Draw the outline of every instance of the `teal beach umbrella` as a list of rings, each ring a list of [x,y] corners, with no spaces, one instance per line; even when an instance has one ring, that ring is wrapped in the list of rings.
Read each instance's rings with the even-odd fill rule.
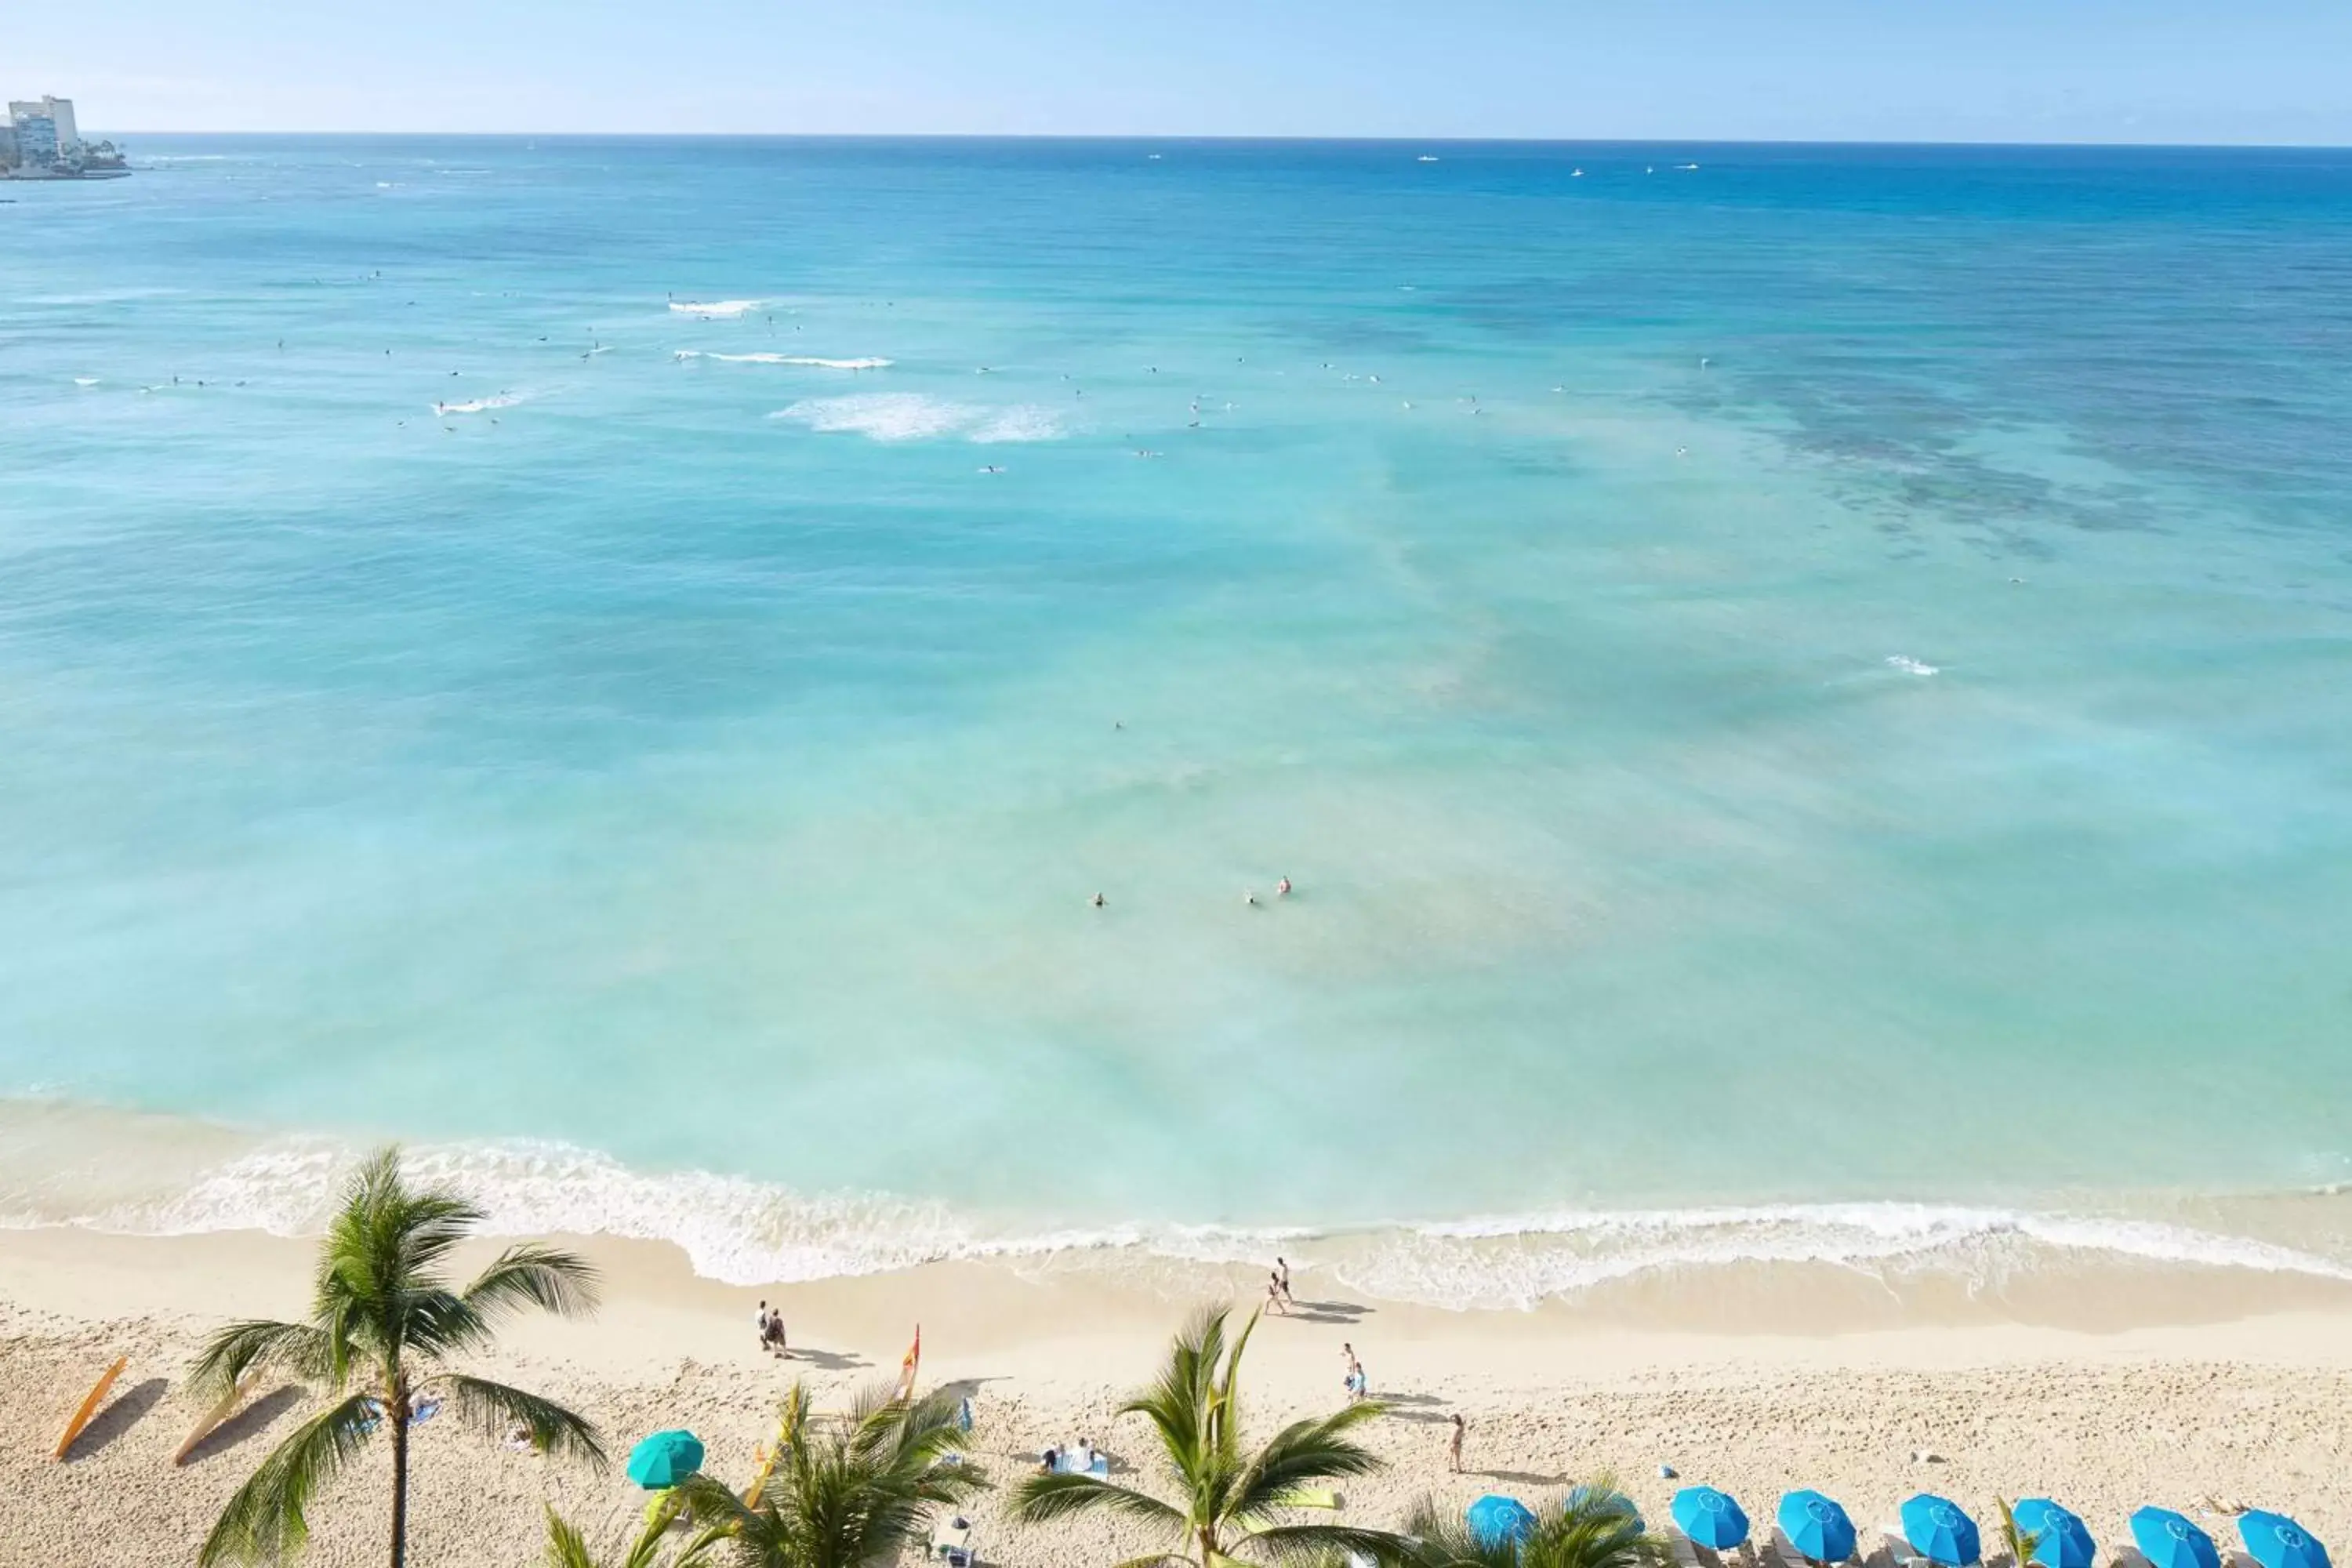
[[[1779,1526],[1792,1546],[1807,1560],[1819,1563],[1842,1563],[1854,1555],[1855,1530],[1842,1505],[1814,1489],[1790,1492],[1782,1498],[1776,1514]]]
[[[1979,1532],[1973,1521],[1948,1499],[1920,1493],[1904,1503],[1899,1513],[1906,1539],[1926,1558],[1947,1568],[1966,1568],[1980,1560]]]
[[[2263,1568],[2332,1568],[2326,1548],[2289,1517],[2257,1509],[2242,1515],[2237,1523],[2249,1552]]]
[[[2179,1512],[2150,1506],[2142,1508],[2131,1516],[2128,1526],[2135,1542],[2154,1568],[2221,1568],[2216,1546],[2209,1535]]]
[[[675,1429],[655,1433],[635,1445],[625,1466],[628,1477],[643,1489],[653,1490],[668,1489],[699,1470],[705,1455],[704,1444],[689,1431]]]
[[[1538,1521],[1537,1515],[1518,1500],[1489,1493],[1470,1505],[1464,1515],[1474,1540],[1483,1546],[1519,1542],[1531,1532]]]
[[[2048,1499],[2029,1499],[2019,1501],[2011,1511],[2019,1531],[2036,1538],[2030,1561],[2041,1568],[2094,1568],[2095,1543],[2079,1517]]]
[[[1587,1484],[1578,1484],[1570,1489],[1563,1501],[1567,1509],[1580,1509],[1591,1506],[1601,1511],[1621,1514],[1630,1521],[1636,1531],[1646,1532],[1646,1523],[1633,1500],[1622,1490],[1600,1491]]]
[[[1717,1552],[1734,1549],[1748,1539],[1750,1522],[1734,1498],[1712,1487],[1695,1486],[1679,1489],[1672,1499],[1670,1512],[1675,1523],[1695,1544]]]

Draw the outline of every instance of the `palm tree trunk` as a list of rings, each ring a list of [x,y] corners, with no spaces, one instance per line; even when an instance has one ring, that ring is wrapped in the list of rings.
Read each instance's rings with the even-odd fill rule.
[[[387,1402],[386,1418],[390,1421],[392,1429],[394,1495],[390,1555],[391,1568],[404,1568],[404,1563],[409,1432],[408,1426],[408,1400],[403,1395]]]

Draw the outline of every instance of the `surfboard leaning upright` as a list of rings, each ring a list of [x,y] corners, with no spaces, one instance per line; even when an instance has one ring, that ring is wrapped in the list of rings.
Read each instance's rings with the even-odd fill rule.
[[[66,1427],[53,1452],[53,1459],[62,1461],[68,1450],[93,1417],[106,1395],[127,1365],[128,1356],[124,1355],[117,1358],[97,1380]]]
[[[224,1397],[206,1412],[191,1429],[172,1458],[173,1466],[183,1465],[195,1447],[226,1419],[241,1402],[257,1386],[263,1376],[263,1369],[255,1368],[247,1371]]]

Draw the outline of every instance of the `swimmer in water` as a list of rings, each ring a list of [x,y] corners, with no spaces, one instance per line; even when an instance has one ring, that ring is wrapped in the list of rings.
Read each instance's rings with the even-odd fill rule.
[[[1107,900],[1101,892],[1097,891],[1093,896],[1091,902],[1093,907],[1098,909],[1106,907]]]
[[[1254,908],[1258,906],[1258,901],[1255,897],[1254,890],[1245,889],[1244,896],[1244,901],[1245,905]]]
[[[1289,879],[1286,876],[1279,879],[1276,889],[1277,897],[1287,897],[1292,890],[1292,884]]]

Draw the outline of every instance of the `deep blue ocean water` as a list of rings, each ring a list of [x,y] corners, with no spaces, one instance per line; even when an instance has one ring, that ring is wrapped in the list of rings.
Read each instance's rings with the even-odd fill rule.
[[[148,138],[130,180],[0,190],[0,1093],[5,1207],[168,1224],[250,1219],[325,1147],[405,1137],[562,1224],[681,1236],[712,1270],[758,1278],[1058,1236],[1139,1236],[1210,1253],[1265,1228],[1407,1223],[1430,1237],[1557,1237],[1580,1262],[1698,1233],[1697,1255],[1911,1247],[2201,1194],[2300,1191],[2352,1173],[2352,153],[1543,144]],[[55,1128],[93,1106],[189,1119],[136,1194],[114,1192],[124,1148],[67,1170]],[[1413,1289],[1444,1300],[1460,1258],[1391,1260]]]

